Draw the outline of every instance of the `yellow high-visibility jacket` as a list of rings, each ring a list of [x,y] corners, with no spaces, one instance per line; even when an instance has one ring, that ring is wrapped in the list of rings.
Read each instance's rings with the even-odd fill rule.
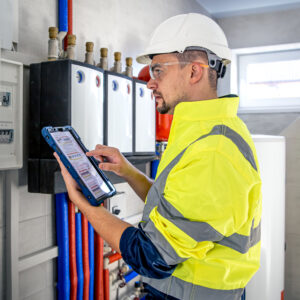
[[[240,299],[243,289],[259,267],[260,255],[261,182],[256,154],[253,142],[246,126],[237,116],[239,99],[235,95],[211,100],[180,103],[176,106],[167,147],[161,159],[155,181],[148,194],[142,221],[140,225],[168,265],[178,265],[170,277],[163,279],[144,278],[144,281],[159,291],[180,299],[194,299],[201,300],[218,299],[225,300]]]

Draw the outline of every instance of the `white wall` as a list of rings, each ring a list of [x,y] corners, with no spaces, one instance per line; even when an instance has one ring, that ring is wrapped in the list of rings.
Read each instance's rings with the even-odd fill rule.
[[[74,12],[74,32],[77,36],[77,58],[83,62],[86,41],[93,41],[95,45],[95,60],[99,61],[99,47],[109,47],[109,61],[111,66],[113,62],[113,51],[119,51],[123,52],[123,65],[126,56],[136,57],[143,50],[151,32],[160,22],[173,15],[190,12],[201,12],[207,14],[195,0],[129,0],[125,1],[111,0],[73,0]],[[29,121],[28,116],[28,67],[25,72],[24,119],[24,148],[25,152],[24,169],[16,172],[19,179],[15,192],[19,205],[19,230],[17,238],[17,245],[20,258],[47,249],[55,244],[55,232],[54,209],[53,201],[51,195],[33,194],[27,193],[27,154],[29,145],[27,144],[28,134],[27,130]],[[19,5],[19,42],[17,46],[17,52],[2,50],[2,57],[28,64],[41,61],[47,59],[48,27],[57,25],[57,1],[39,0],[20,0]],[[19,282],[15,293],[19,295],[18,299],[54,299],[55,265],[55,260],[51,260],[22,271],[14,270],[16,276]],[[0,298],[6,299],[4,263],[6,258],[4,252],[5,236],[5,218],[3,212],[5,205],[7,191],[3,184],[7,181],[5,172],[0,172],[0,254],[1,258],[0,263]],[[144,66],[135,64],[135,74]]]
[[[125,57],[130,56],[134,58],[135,75],[143,66],[135,63],[135,57],[142,52],[153,29],[160,23],[167,18],[180,13],[196,12],[208,14],[195,0],[155,0],[151,1],[143,0],[129,0],[125,1],[113,0],[106,1],[104,0],[87,0],[83,1],[77,0],[73,0],[73,31],[77,38],[76,52],[78,60],[83,61],[85,52],[85,42],[89,41],[93,41],[95,45],[94,48],[95,60],[99,63],[100,47],[109,47],[109,65],[113,66],[113,52],[118,51],[122,52],[123,69],[125,62]],[[39,0],[22,0],[20,3],[20,19],[18,52],[24,54],[34,61],[47,60],[48,34],[48,26],[58,26],[56,1]],[[29,59],[21,57],[22,60],[27,63]],[[5,52],[2,56],[8,55],[12,55]]]
[[[254,14],[218,19],[217,21],[223,29],[228,39],[231,48],[237,48],[252,47],[281,44],[292,43],[296,43],[300,41],[300,8],[291,10],[280,11],[269,13]]]

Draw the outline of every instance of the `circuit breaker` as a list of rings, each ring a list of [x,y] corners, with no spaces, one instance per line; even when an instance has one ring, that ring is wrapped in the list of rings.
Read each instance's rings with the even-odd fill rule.
[[[23,65],[20,63],[3,59],[0,59],[0,170],[21,168],[23,164]]]

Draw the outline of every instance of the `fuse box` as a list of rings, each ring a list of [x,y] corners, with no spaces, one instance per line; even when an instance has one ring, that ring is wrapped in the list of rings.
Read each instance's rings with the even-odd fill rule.
[[[20,63],[3,59],[0,59],[0,170],[13,169],[21,168],[23,164],[23,65]]]

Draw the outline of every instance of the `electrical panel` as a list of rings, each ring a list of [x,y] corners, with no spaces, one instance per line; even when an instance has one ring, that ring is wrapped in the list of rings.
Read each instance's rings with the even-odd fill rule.
[[[0,59],[0,170],[21,168],[23,164],[23,64],[3,59]]]
[[[53,174],[57,169],[57,163],[53,156],[53,152],[41,135],[41,129],[45,126],[62,126],[69,125],[73,126],[80,136],[83,143],[89,149],[94,149],[97,144],[103,144],[103,135],[104,77],[102,69],[76,61],[68,60],[61,60],[57,61],[45,62],[30,65],[30,143],[28,167],[28,192],[51,193],[64,191],[64,184],[59,182],[59,178],[53,178]]]
[[[124,155],[132,155],[133,151],[133,82],[131,78],[124,75],[118,74],[111,72],[105,72],[105,78],[106,82],[105,87],[105,114],[106,118],[105,122],[104,141],[106,145],[118,148]]]
[[[156,134],[155,117],[155,101],[151,90],[147,88],[147,84],[143,81],[134,79],[134,84],[134,155],[155,155]]]

